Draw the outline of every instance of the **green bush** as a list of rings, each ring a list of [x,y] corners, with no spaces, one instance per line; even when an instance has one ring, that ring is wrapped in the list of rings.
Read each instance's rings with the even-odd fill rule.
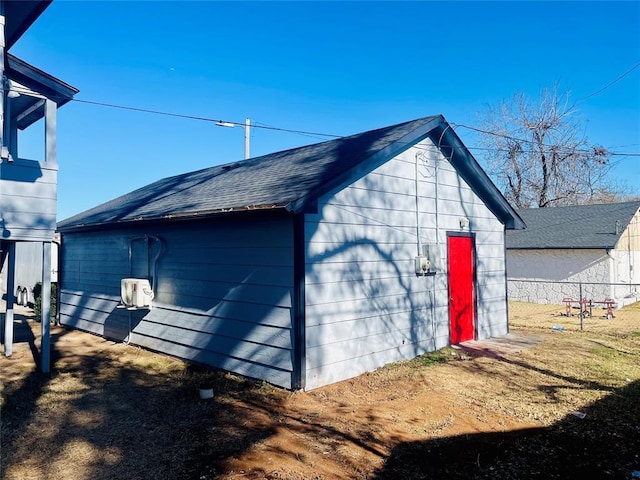
[[[42,311],[42,282],[37,282],[33,289],[33,293],[35,301],[34,306],[34,313],[37,320],[41,319]],[[53,282],[51,284],[50,316],[50,319],[55,321],[57,313],[57,283]]]

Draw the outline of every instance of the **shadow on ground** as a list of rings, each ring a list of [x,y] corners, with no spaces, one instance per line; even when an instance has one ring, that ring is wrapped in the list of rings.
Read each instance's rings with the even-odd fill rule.
[[[485,433],[414,442],[401,443],[395,447],[383,466],[372,478],[377,479],[426,479],[453,478],[476,479],[572,479],[576,478],[631,479],[634,471],[640,471],[640,382],[635,382],[616,390],[611,394],[582,411],[571,414],[550,427],[497,433]],[[636,422],[628,423],[629,418],[636,418]]]
[[[33,330],[16,335],[23,359],[0,359],[2,390],[0,479],[9,480],[31,478],[99,480],[168,478],[177,480],[227,478],[345,478],[390,479],[462,478],[466,479],[631,478],[632,472],[640,470],[640,380],[617,389],[558,374],[518,360],[493,356],[525,372],[536,372],[584,388],[606,391],[608,396],[584,409],[584,418],[571,415],[546,428],[458,436],[400,443],[399,437],[377,434],[375,415],[366,423],[330,423],[319,413],[296,411],[286,407],[287,392],[233,376],[194,367],[187,367],[181,362],[82,333],[54,327],[52,337],[52,374],[41,374],[30,356],[37,354],[39,324],[21,318],[15,323]],[[300,470],[267,468],[265,457],[299,458]],[[350,446],[377,460],[375,466],[386,456],[384,463],[376,472],[359,463]],[[206,385],[215,387],[215,398],[204,401],[198,398],[197,388]],[[323,461],[341,468],[309,477],[309,470],[319,471]],[[296,442],[267,442],[285,429]],[[347,404],[325,404],[344,409],[347,418],[352,409]],[[31,367],[19,376],[15,361]],[[326,458],[311,467],[308,458]],[[229,463],[246,468],[231,473]],[[323,453],[318,457],[311,455],[315,449]]]
[[[99,480],[164,478],[185,479],[215,478],[225,460],[242,453],[259,441],[273,434],[272,426],[254,423],[252,428],[243,428],[243,414],[223,398],[231,397],[251,398],[260,387],[257,383],[228,377],[218,372],[189,367],[171,359],[159,360],[148,352],[139,352],[150,363],[128,363],[117,357],[124,347],[84,334],[56,327],[51,337],[52,373],[44,374],[37,369],[39,324],[16,317],[14,359],[0,358],[2,386],[0,479],[66,478]],[[203,382],[225,391],[225,396],[204,401],[198,397],[198,386]],[[75,351],[62,346],[73,334],[90,337],[91,349],[82,350],[82,340],[74,340],[79,348]],[[12,376],[12,362],[30,363],[32,370],[26,375]],[[103,349],[92,347],[97,343],[104,345]]]

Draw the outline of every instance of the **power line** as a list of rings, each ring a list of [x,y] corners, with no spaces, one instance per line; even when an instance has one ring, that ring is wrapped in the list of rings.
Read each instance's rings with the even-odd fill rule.
[[[110,103],[72,98],[71,101],[80,103],[143,113],[208,122],[216,124],[221,123],[244,127],[245,123],[199,116],[135,107]],[[340,135],[270,126],[262,123],[256,124],[251,127],[267,130],[296,134],[313,137],[341,138],[345,135]],[[529,140],[521,139],[461,124],[450,124],[453,129],[460,127],[481,133],[500,137],[525,143],[535,143]],[[630,153],[606,152],[611,156],[621,156],[640,157],[640,153]],[[466,149],[480,151],[503,151],[500,149],[495,149],[471,146],[466,146]],[[640,65],[639,62],[637,65],[604,88],[608,87]],[[14,87],[10,90],[20,93],[30,93]],[[591,152],[588,150],[576,150],[582,152]]]
[[[626,76],[639,67],[640,67],[640,62],[638,62],[630,69],[624,73],[619,76],[608,84],[596,91],[584,97],[577,99],[575,103],[585,100],[594,96],[602,92],[612,86]]]
[[[134,107],[94,101],[75,99],[75,98],[71,101],[100,106],[107,107],[153,114],[203,121],[214,123],[222,123],[231,124],[235,126],[245,126],[245,122],[238,122],[207,117],[196,116],[162,111]],[[291,129],[254,124],[252,127],[275,131],[279,131],[304,135],[311,135],[315,136],[339,138],[342,137],[339,135]]]
[[[336,135],[320,134],[300,133],[300,135],[321,140],[323,140],[324,139],[320,136],[317,135],[322,135],[327,137],[331,137],[340,138],[340,137]],[[258,128],[273,129],[278,129],[278,128],[264,123],[262,122],[256,121],[254,125],[258,127]]]
[[[216,119],[209,117],[196,116],[143,108],[129,106],[97,101],[83,100],[71,97],[70,101],[92,105],[138,112],[193,120],[204,121],[212,123],[222,123],[244,127],[246,122],[237,122],[228,120]],[[260,125],[255,124],[251,127],[275,131],[279,131],[304,135],[326,137],[340,138],[341,135],[313,132],[291,129],[269,126],[264,124]],[[19,93],[29,94],[30,92],[24,89],[13,87],[9,90]]]
[[[227,123],[236,126],[244,126],[245,122],[238,122],[211,118],[147,109],[101,102],[76,99],[72,99],[72,101],[88,104],[107,107],[160,115],[217,123]],[[336,138],[343,137],[339,135],[323,133],[269,126],[265,124],[257,124],[253,127],[267,130],[298,134],[308,136]],[[528,140],[519,139],[512,137],[464,125],[452,125],[452,127],[462,127],[479,132],[502,137],[527,143],[534,143]],[[640,153],[625,153],[607,152],[611,156],[640,156]],[[477,150],[482,150],[482,147],[468,147],[466,148]],[[487,147],[486,151],[496,151]],[[588,150],[578,150],[586,152]]]
[[[482,129],[461,124],[456,124],[455,127],[459,127],[464,128],[481,133],[499,137],[504,138],[510,140],[514,140],[519,142],[532,144],[536,143],[531,140],[523,139]],[[629,156],[640,157],[640,153],[630,153],[610,152],[606,152],[610,156]],[[501,151],[501,149],[495,149],[485,148],[485,150],[492,151]],[[584,152],[590,152],[590,150],[578,149],[575,151]],[[483,148],[477,147],[467,147],[470,149],[480,150]],[[543,145],[546,147],[553,147],[550,145]]]

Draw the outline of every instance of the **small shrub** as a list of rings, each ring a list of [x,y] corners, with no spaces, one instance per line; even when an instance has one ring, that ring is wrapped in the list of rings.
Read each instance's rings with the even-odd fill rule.
[[[32,291],[34,296],[35,301],[34,306],[34,313],[37,320],[41,319],[42,311],[42,282],[37,282]],[[51,284],[50,315],[50,319],[55,321],[57,314],[57,283],[53,282]]]

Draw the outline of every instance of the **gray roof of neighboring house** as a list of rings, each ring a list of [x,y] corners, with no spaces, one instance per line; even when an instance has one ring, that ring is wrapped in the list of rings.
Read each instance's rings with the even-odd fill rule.
[[[356,178],[363,175],[429,136],[443,149],[461,175],[500,220],[509,228],[523,228],[523,223],[514,210],[483,171],[442,116],[436,115],[337,139],[192,172],[163,179],[62,221],[57,225],[60,231],[142,221],[194,218],[235,211],[247,211],[261,209],[283,209],[294,212],[308,211],[319,196]]]
[[[640,208],[640,200],[631,202],[557,207],[522,209],[517,211],[528,227],[524,230],[507,232],[506,244],[508,249],[614,249],[620,237],[632,219],[638,212]]]

